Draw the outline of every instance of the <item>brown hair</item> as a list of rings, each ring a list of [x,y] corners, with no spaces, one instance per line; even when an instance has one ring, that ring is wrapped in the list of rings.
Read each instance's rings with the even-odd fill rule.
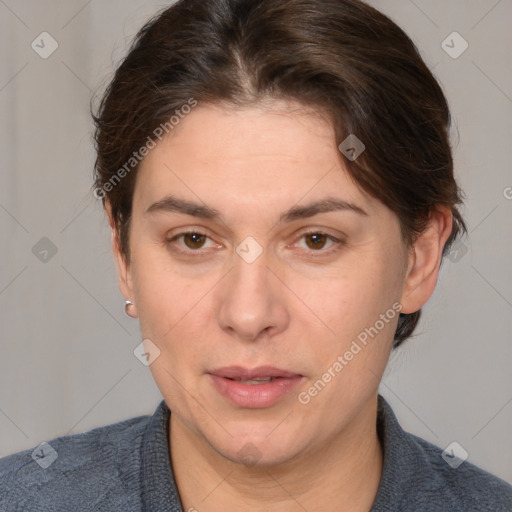
[[[255,104],[267,98],[292,99],[317,108],[332,120],[338,144],[354,133],[367,148],[355,161],[345,160],[347,171],[358,186],[390,208],[399,218],[404,242],[409,246],[426,227],[429,212],[440,204],[452,210],[453,230],[443,250],[444,257],[459,233],[468,231],[456,205],[462,202],[462,193],[454,180],[452,155],[449,139],[450,112],[444,94],[411,40],[396,24],[377,10],[358,0],[180,0],[148,22],[137,35],[128,54],[118,68],[102,99],[94,119],[96,124],[95,195],[109,201],[123,255],[129,261],[129,228],[137,164],[133,157],[148,141],[158,126],[166,123],[192,99],[200,103],[226,103],[236,106]],[[411,314],[401,314],[394,339],[395,348],[412,335],[421,314],[421,310]],[[130,161],[133,171],[125,164]]]

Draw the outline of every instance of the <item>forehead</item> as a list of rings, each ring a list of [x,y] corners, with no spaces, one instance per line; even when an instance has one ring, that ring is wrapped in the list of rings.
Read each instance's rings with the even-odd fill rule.
[[[235,108],[224,105],[199,105],[181,119],[168,136],[156,144],[139,166],[134,202],[146,207],[168,193],[210,203],[220,210],[236,204],[242,207],[258,209],[270,207],[282,210],[304,198],[307,202],[334,194],[346,201],[356,203],[370,213],[375,207],[373,202],[352,180],[344,167],[343,157],[337,147],[332,124],[317,112],[305,109],[301,105],[287,102],[276,102],[271,106],[257,106],[249,108]]]

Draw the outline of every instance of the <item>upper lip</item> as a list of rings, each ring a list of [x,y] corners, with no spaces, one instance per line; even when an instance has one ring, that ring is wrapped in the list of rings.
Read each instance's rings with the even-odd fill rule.
[[[248,380],[255,378],[274,377],[295,377],[301,375],[294,372],[287,371],[279,368],[268,366],[262,366],[250,369],[239,366],[231,366],[229,367],[222,367],[209,372],[211,375],[233,379]]]

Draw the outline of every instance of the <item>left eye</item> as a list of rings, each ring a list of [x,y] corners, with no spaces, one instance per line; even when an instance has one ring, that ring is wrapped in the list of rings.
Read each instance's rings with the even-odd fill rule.
[[[330,247],[342,244],[342,241],[332,236],[322,232],[308,232],[310,233],[305,233],[301,236],[300,240],[305,240],[306,248],[314,252],[330,252],[321,250],[325,248],[325,245],[329,242],[331,243]]]

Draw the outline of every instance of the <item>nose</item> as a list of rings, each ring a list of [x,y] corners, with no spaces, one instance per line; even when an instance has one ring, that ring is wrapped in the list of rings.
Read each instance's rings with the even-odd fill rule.
[[[289,323],[289,313],[286,302],[289,298],[286,293],[286,288],[280,280],[276,277],[274,269],[270,270],[268,266],[265,250],[255,261],[249,263],[236,254],[234,258],[234,267],[228,274],[220,291],[221,295],[218,313],[218,321],[221,328],[242,340],[252,341],[284,331]]]

